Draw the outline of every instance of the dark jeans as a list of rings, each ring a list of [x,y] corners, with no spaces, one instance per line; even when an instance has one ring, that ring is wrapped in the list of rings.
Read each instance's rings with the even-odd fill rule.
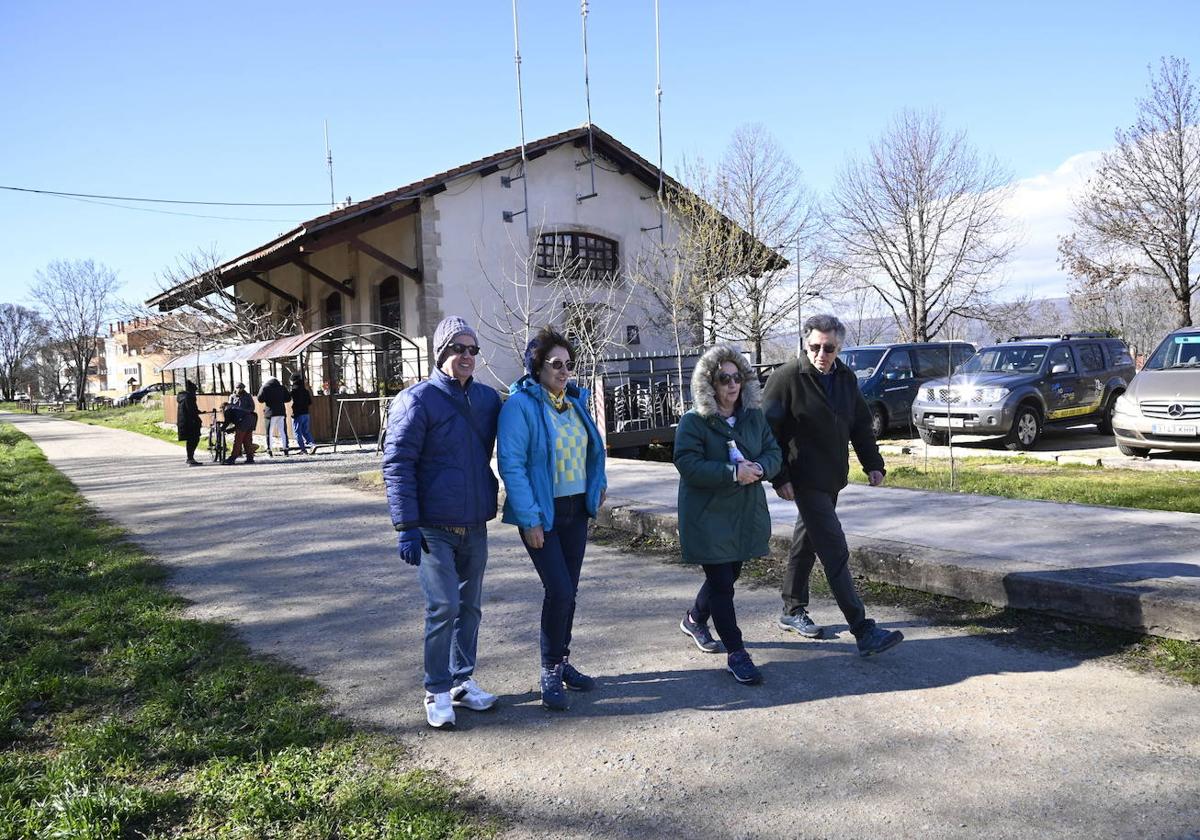
[[[552,668],[562,662],[569,654],[578,585],[586,546],[588,519],[584,494],[556,498],[553,530],[545,532],[543,548],[535,549],[526,543],[526,547],[544,587],[544,595],[541,617],[540,643],[542,667]]]
[[[796,614],[807,608],[809,601],[809,580],[816,558],[820,558],[831,589],[853,635],[859,637],[874,625],[874,621],[865,617],[865,608],[857,593],[849,567],[849,549],[836,510],[838,494],[795,487],[795,500],[799,514],[795,526],[789,560],[782,587],[785,614]]]
[[[185,439],[186,456],[188,461],[194,460],[194,456],[200,440],[198,435],[194,438],[189,438]]]
[[[700,588],[690,612],[692,620],[703,625],[711,618],[720,639],[729,653],[744,649],[742,635],[737,623],[734,602],[735,583],[739,577],[742,569],[742,561],[719,564],[704,564],[705,581]]]

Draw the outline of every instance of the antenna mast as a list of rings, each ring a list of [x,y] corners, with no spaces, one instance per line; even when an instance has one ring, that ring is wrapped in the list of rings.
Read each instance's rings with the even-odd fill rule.
[[[501,181],[502,187],[511,188],[511,181],[521,179],[523,189],[524,209],[517,211],[503,211],[502,216],[504,221],[511,223],[515,216],[524,214],[525,228],[528,237],[529,231],[527,172],[526,142],[524,120],[522,79],[521,74],[521,59],[519,43],[519,30],[517,0],[512,0],[512,5],[514,36],[514,55],[518,102],[518,111],[520,134],[521,174],[513,177],[502,176]]]
[[[580,203],[585,200],[596,196],[594,150],[590,100],[590,84],[587,34],[588,0],[580,0],[584,71],[585,97],[587,118],[586,123],[588,135],[588,158],[586,162],[590,169],[591,191],[586,195],[577,195],[577,202]],[[576,164],[577,168],[583,164]]]
[[[661,61],[659,0],[655,0],[654,4],[655,14],[656,54],[656,90],[658,141],[658,197],[660,220],[660,242],[665,243],[665,220],[663,216],[664,190],[663,161],[662,104]]]
[[[331,209],[335,209],[336,205],[334,185],[333,162],[329,140],[328,123],[327,118],[324,122],[324,131],[326,151],[326,161],[329,175],[330,191],[330,203]]]

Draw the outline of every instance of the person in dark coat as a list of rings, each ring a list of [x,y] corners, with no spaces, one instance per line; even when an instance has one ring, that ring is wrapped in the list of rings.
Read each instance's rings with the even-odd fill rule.
[[[406,563],[416,567],[425,602],[424,651],[424,705],[429,726],[441,729],[455,726],[455,706],[481,711],[491,708],[498,698],[480,687],[473,678],[481,618],[482,584],[487,561],[487,522],[497,515],[498,482],[490,466],[500,409],[499,393],[473,379],[479,344],[476,332],[461,317],[449,316],[437,325],[433,339],[436,366],[428,379],[401,391],[390,404],[382,469],[393,527],[398,533],[399,554]]]
[[[194,455],[201,436],[202,426],[202,420],[196,397],[198,388],[195,382],[186,379],[184,391],[176,396],[177,404],[177,424],[178,440],[185,442],[186,450],[186,463],[190,466],[199,466],[202,464],[194,459]]]
[[[303,378],[300,374],[294,374],[291,379],[290,397],[292,405],[292,419],[294,438],[301,452],[305,454],[315,453],[316,449],[310,430],[310,418],[309,413],[312,401],[312,397]]]
[[[232,432],[234,436],[229,456],[222,463],[226,465],[236,464],[236,459],[244,453],[246,465],[254,463],[254,452],[256,447],[253,441],[253,433],[257,423],[257,415],[254,411],[244,409],[233,401],[222,404],[223,416],[223,428],[226,433]]]
[[[784,468],[771,480],[779,497],[796,503],[798,511],[788,565],[782,587],[784,610],[778,621],[780,628],[811,638],[821,638],[824,630],[808,616],[809,578],[816,559],[820,559],[833,594],[857,642],[860,655],[869,656],[890,649],[904,638],[899,631],[885,631],[868,618],[849,569],[849,548],[836,512],[837,497],[848,481],[850,444],[873,488],[884,483],[885,466],[871,429],[871,416],[854,373],[836,358],[846,335],[844,325],[832,314],[808,317],[804,325],[804,352],[775,370],[769,377],[764,390],[765,414],[784,454]]]
[[[267,431],[266,438],[268,454],[272,454],[271,442],[274,437],[282,442],[283,452],[285,456],[289,454],[289,444],[286,423],[286,411],[285,404],[291,400],[291,396],[278,379],[271,377],[263,384],[257,396],[258,401],[264,406],[263,414],[267,421]]]
[[[702,565],[705,577],[694,602],[681,621],[680,628],[702,651],[715,653],[721,650],[706,626],[711,616],[727,655],[727,668],[741,684],[761,683],[761,674],[745,649],[734,606],[734,587],[745,560],[768,555],[772,523],[762,482],[780,470],[783,456],[761,409],[759,382],[743,355],[730,345],[715,345],[698,360],[692,376],[693,408],[680,419],[674,443],[674,462],[680,474],[678,493],[678,521],[683,562]]]

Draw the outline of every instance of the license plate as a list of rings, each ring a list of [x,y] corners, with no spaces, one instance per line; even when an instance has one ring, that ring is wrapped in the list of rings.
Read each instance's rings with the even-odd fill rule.
[[[1190,424],[1171,422],[1151,424],[1151,434],[1165,436],[1197,436],[1198,428],[1196,424]]]
[[[959,428],[964,428],[964,419],[955,417],[944,417],[934,416],[927,418],[929,422],[932,426],[938,427]]]

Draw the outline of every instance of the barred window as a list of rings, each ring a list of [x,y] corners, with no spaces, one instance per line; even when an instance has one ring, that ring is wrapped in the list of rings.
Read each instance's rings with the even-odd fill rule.
[[[606,238],[584,233],[567,231],[544,234],[539,237],[536,249],[536,264],[539,276],[571,279],[612,280],[617,277],[619,270],[617,242]]]

